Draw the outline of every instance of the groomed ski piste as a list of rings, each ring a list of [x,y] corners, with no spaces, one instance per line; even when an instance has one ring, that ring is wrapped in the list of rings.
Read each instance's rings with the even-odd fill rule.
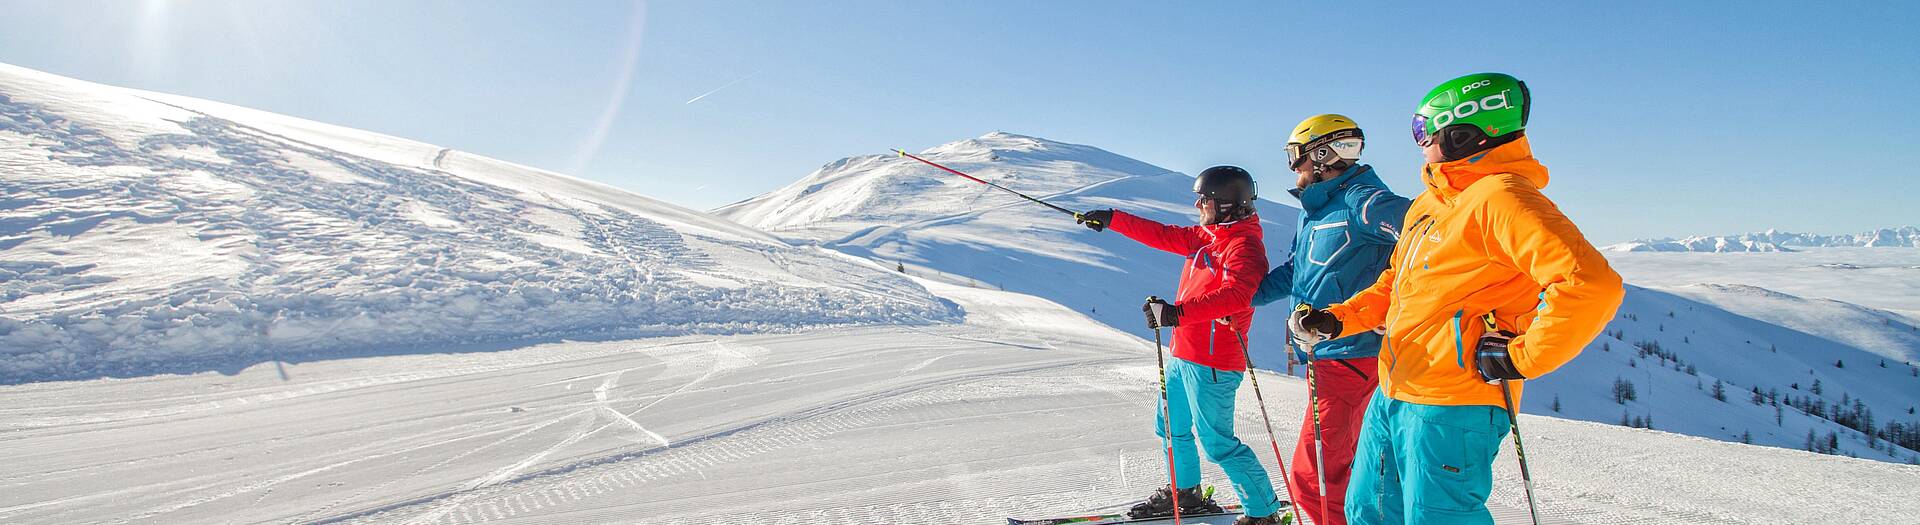
[[[0,181],[6,188],[0,258],[8,263],[1,313],[9,377],[0,398],[0,523],[977,523],[1121,509],[1165,481],[1164,458],[1151,428],[1156,386],[1150,333],[1116,328],[1051,300],[944,277],[902,276],[889,265],[790,243],[749,228],[610,188],[426,145],[200,101],[120,89],[0,67]],[[1543,512],[1558,523],[1903,523],[1920,512],[1908,489],[1920,481],[1920,467],[1528,414],[1521,419]],[[1306,386],[1290,376],[1267,374],[1260,381],[1283,443],[1298,432]],[[1500,454],[1492,503],[1504,524],[1525,521],[1518,470],[1509,447]],[[1239,433],[1273,466],[1251,390],[1242,388]],[[478,256],[542,261],[478,274],[459,263]],[[384,189],[347,196],[400,195],[364,209],[336,207],[357,183]],[[226,210],[235,217],[214,236],[183,216]],[[508,307],[491,302],[550,296],[540,282],[571,283],[560,299]],[[299,329],[298,319],[360,318],[349,329]],[[369,278],[373,261],[416,260],[389,268],[410,279]],[[251,146],[189,140],[239,133]],[[97,210],[142,202],[152,209],[100,216]],[[421,249],[446,254],[439,265],[418,262]],[[248,170],[221,168],[237,158],[262,161]],[[172,227],[199,245],[164,241]],[[247,178],[271,173],[287,179],[252,185]],[[116,182],[99,189],[60,185]],[[1225,483],[1209,465],[1206,482]]]

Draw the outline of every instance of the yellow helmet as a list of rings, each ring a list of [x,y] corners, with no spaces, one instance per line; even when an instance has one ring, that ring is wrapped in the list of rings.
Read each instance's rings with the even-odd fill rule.
[[[1321,114],[1306,119],[1296,126],[1288,141],[1286,148],[1289,166],[1297,169],[1303,163],[1308,161],[1327,166],[1345,163],[1349,164],[1357,162],[1364,145],[1363,132],[1350,118],[1336,114]]]

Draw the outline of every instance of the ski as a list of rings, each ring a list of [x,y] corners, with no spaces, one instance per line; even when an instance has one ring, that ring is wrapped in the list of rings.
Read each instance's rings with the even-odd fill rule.
[[[1162,523],[1173,523],[1172,515],[1144,518],[1132,518],[1124,513],[1030,519],[1008,518],[1007,525],[1102,525],[1131,524],[1140,525]],[[1239,515],[1244,507],[1238,504],[1222,505],[1222,511],[1216,512],[1189,514],[1182,514],[1183,520],[1197,520],[1216,517]],[[1281,525],[1292,524],[1292,514],[1288,512],[1290,505],[1283,501],[1280,510],[1282,512]]]
[[[1132,523],[1133,524],[1164,521],[1171,523],[1173,519],[1172,515],[1143,518],[1131,518],[1125,512],[1110,514],[1059,517],[1025,520],[1009,518],[1008,525],[1098,525]],[[1238,504],[1222,506],[1222,511],[1209,513],[1183,514],[1181,518],[1201,518],[1215,516],[1230,515],[1239,513],[1242,507]]]

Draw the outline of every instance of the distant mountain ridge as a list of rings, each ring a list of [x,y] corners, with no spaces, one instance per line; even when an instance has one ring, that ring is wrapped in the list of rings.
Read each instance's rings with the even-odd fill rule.
[[[1920,227],[1904,226],[1895,228],[1887,228],[1856,234],[1827,235],[1792,233],[1770,229],[1765,232],[1716,236],[1696,236],[1679,239],[1669,238],[1631,241],[1607,246],[1604,250],[1614,252],[1771,252],[1794,251],[1793,248],[1832,247],[1920,247]]]

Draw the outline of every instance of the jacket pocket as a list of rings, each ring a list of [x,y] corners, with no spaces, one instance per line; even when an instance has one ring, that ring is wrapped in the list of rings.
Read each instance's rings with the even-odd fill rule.
[[[1351,235],[1348,229],[1348,221],[1343,220],[1336,222],[1314,225],[1309,233],[1308,262],[1312,265],[1325,267],[1333,263],[1334,259],[1346,250],[1351,243]]]

